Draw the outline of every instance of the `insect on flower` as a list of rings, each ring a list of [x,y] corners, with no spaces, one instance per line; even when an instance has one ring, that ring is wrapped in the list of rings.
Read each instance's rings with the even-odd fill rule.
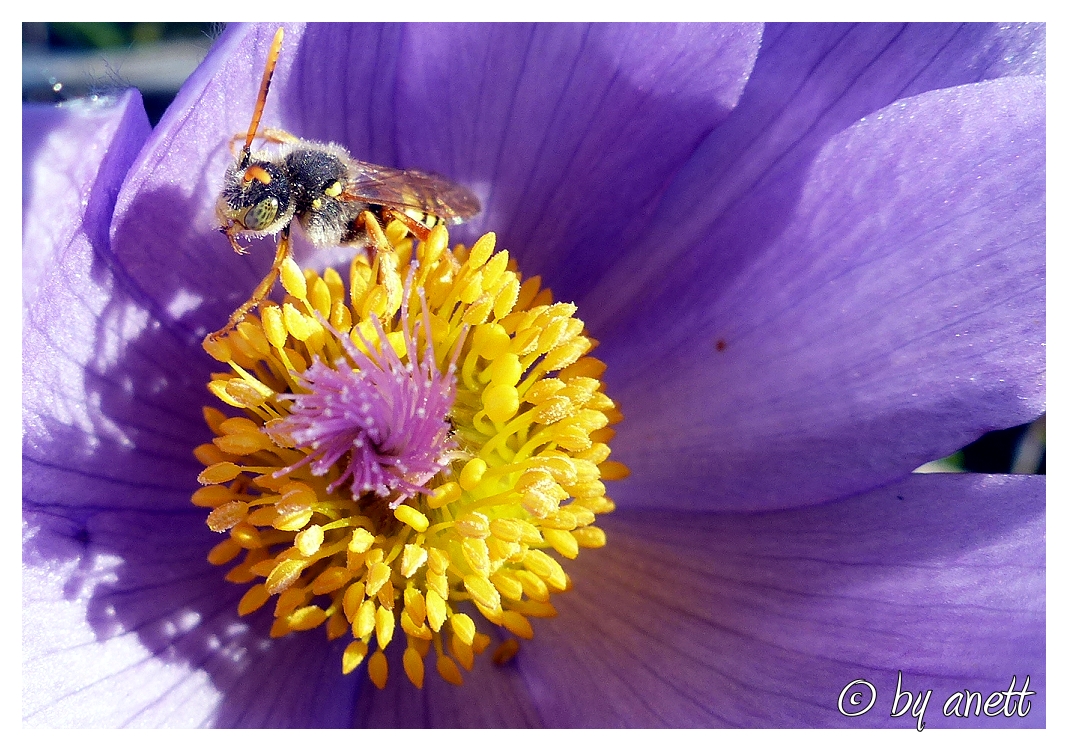
[[[391,220],[399,220],[419,241],[425,241],[435,223],[459,223],[477,214],[481,208],[477,197],[465,187],[426,172],[390,168],[356,160],[340,145],[300,139],[282,130],[266,129],[261,138],[278,146],[271,151],[252,152],[251,147],[255,139],[283,39],[283,29],[279,28],[270,48],[253,116],[236,161],[226,172],[225,183],[215,209],[224,232],[236,253],[247,253],[236,238],[280,235],[273,265],[247,301],[234,312],[225,327],[207,336],[207,341],[215,341],[236,327],[270,292],[290,251],[290,227],[296,218],[310,242],[317,247],[362,246],[381,253],[392,248],[382,228]]]

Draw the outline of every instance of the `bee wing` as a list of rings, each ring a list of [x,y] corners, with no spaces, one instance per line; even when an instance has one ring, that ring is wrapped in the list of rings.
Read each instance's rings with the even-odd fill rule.
[[[351,159],[348,165],[349,174],[341,196],[345,199],[402,210],[413,210],[431,215],[446,223],[459,223],[477,214],[481,208],[478,198],[467,188],[437,175],[414,170],[400,170]]]

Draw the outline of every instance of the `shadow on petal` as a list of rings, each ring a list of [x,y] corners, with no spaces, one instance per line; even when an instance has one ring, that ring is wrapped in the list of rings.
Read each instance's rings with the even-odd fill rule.
[[[851,500],[793,511],[753,514],[619,512],[605,524],[610,538],[606,549],[581,554],[573,566],[574,590],[559,599],[560,618],[540,624],[536,638],[516,659],[544,716],[560,726],[911,727],[913,717],[890,718],[898,669],[904,672],[904,688],[933,690],[926,720],[931,727],[1040,727],[1045,723],[1044,480],[1035,476],[918,476]],[[946,719],[941,705],[955,690],[1004,691],[1015,674],[1018,689],[1030,675],[1031,710],[1026,717]],[[846,718],[836,709],[840,691],[855,678],[870,681],[879,691],[876,708],[861,717]],[[561,684],[554,676],[564,668],[571,678]]]

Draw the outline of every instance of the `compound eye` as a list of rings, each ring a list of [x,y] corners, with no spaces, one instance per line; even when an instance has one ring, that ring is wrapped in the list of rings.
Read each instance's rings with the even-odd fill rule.
[[[269,197],[250,207],[243,218],[242,223],[247,230],[256,231],[262,230],[270,225],[277,218],[279,205],[277,199],[273,197]]]

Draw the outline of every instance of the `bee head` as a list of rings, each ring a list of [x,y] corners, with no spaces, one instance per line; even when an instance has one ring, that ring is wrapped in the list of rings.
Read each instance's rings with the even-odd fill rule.
[[[252,161],[246,166],[235,165],[227,171],[224,188],[217,204],[216,213],[228,233],[261,236],[278,232],[291,220],[293,214],[290,185],[285,173],[282,169],[267,161]]]

